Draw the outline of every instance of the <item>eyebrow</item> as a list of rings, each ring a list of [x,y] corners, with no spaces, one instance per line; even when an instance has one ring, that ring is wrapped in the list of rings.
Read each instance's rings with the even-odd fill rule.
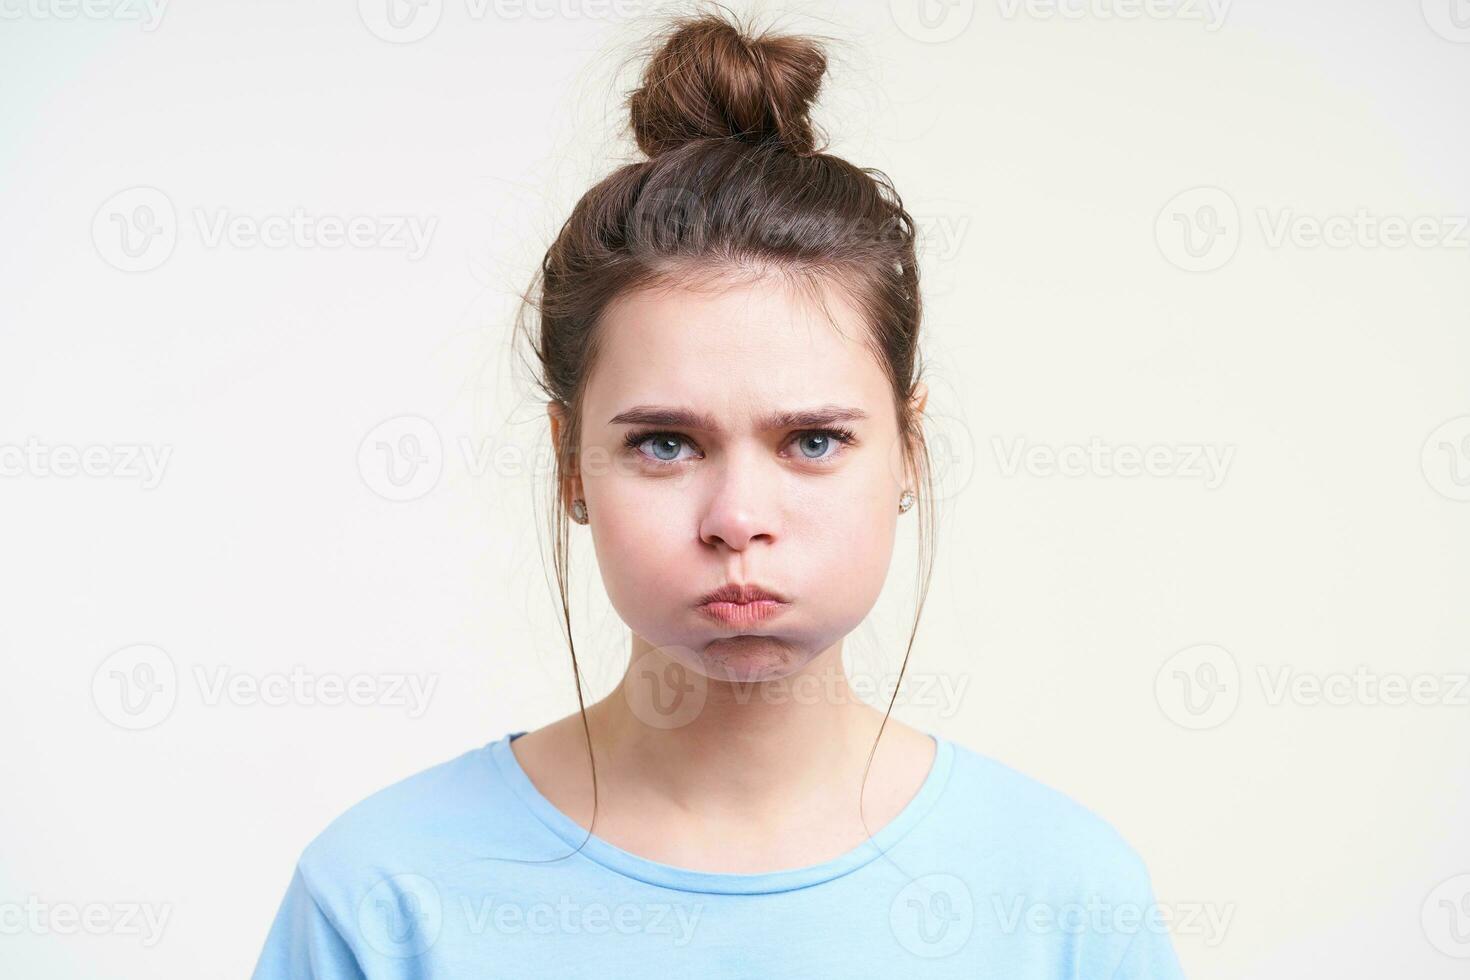
[[[610,419],[609,424],[630,424],[663,426],[713,432],[721,430],[717,420],[711,415],[683,408],[652,405],[639,405],[619,413]],[[860,409],[834,405],[825,405],[809,409],[777,411],[758,419],[758,427],[764,431],[793,428],[816,428],[836,422],[860,421],[868,418],[868,414]]]

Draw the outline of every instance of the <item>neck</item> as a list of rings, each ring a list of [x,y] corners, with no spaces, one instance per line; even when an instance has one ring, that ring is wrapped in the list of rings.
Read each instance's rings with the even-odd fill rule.
[[[614,781],[631,780],[674,807],[700,813],[701,817],[769,822],[774,815],[806,811],[820,805],[852,807],[884,716],[855,696],[842,667],[840,641],[793,674],[773,680],[744,682],[715,681],[692,673],[635,635],[629,669],[611,695],[587,709],[596,755]]]

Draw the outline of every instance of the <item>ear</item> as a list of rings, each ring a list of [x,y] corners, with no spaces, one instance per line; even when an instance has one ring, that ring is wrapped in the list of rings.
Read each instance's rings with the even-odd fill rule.
[[[910,401],[913,412],[917,415],[922,414],[928,397],[928,390],[926,384],[922,381],[916,381],[913,386],[910,397]]]
[[[922,416],[928,397],[928,387],[923,381],[916,381],[912,387],[909,399],[910,411],[917,418]],[[909,487],[917,491],[917,474],[911,472],[905,475],[909,483]]]
[[[563,474],[563,487],[562,500],[563,506],[569,506],[571,500],[584,496],[580,475],[577,465],[577,455],[573,453],[568,463],[569,472]],[[547,411],[550,423],[552,445],[554,454],[561,441],[563,432],[568,420],[565,406],[560,402],[554,400],[547,402]]]

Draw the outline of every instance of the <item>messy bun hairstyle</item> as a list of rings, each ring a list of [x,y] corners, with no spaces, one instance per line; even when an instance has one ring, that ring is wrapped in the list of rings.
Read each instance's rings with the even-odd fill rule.
[[[598,356],[602,313],[614,298],[637,289],[766,280],[804,291],[822,309],[822,286],[836,286],[863,316],[866,345],[890,382],[904,464],[918,496],[919,542],[918,601],[898,680],[912,651],[933,565],[933,479],[921,416],[909,401],[921,372],[918,336],[921,312],[914,223],[886,175],[820,151],[810,114],[828,61],[819,43],[808,37],[754,34],[723,12],[677,18],[652,43],[638,86],[626,99],[633,136],[646,159],[619,167],[583,194],[551,244],[524,300],[518,325],[534,356],[533,382],[561,414],[551,504],[553,564],[593,776],[593,824],[596,818],[597,780],[568,602],[569,493],[580,443],[583,393]]]
[[[807,39],[792,37],[748,38],[733,24],[710,16],[679,21],[646,66],[641,86],[628,97],[632,129],[639,148],[651,158],[684,144],[703,139],[723,140],[732,139],[750,143],[775,142],[799,157],[814,153],[815,138],[809,116],[827,66],[825,54]]]

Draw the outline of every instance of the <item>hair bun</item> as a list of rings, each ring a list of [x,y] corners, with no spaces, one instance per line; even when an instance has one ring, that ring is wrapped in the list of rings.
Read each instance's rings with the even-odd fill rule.
[[[828,63],[822,49],[808,37],[763,35],[748,37],[738,26],[710,13],[675,21],[643,70],[640,87],[627,97],[636,143],[650,158],[691,141],[706,139],[733,139],[754,143],[775,140],[797,155],[814,153],[816,139],[809,115]]]

